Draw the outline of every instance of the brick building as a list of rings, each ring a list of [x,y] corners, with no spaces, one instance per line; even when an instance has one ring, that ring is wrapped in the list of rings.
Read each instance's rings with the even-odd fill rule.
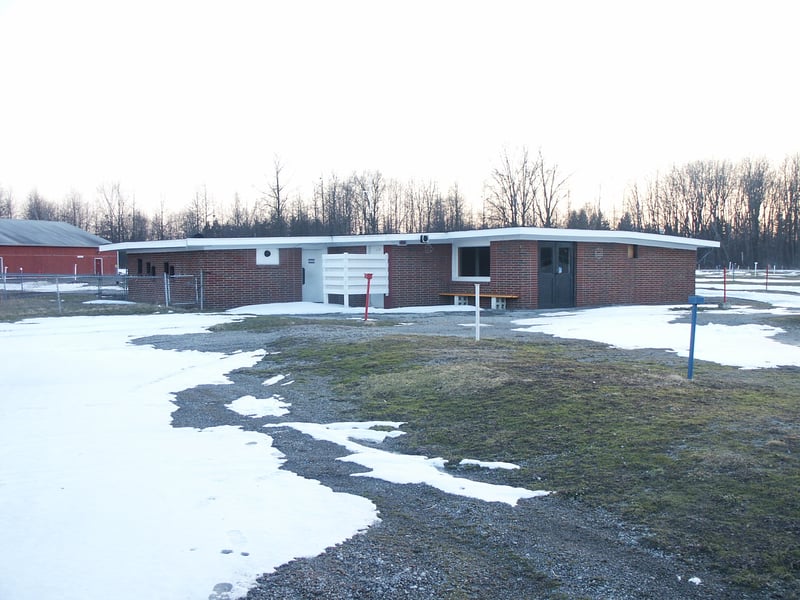
[[[111,244],[102,249],[127,253],[130,300],[163,303],[170,279],[192,277],[204,308],[223,309],[252,304],[301,301],[342,302],[341,294],[326,293],[332,275],[326,268],[326,256],[344,253],[385,257],[385,272],[378,275],[387,279],[386,293],[371,296],[371,305],[391,308],[473,302],[475,283],[479,283],[482,305],[525,309],[630,304],[660,304],[683,303],[693,294],[698,251],[719,247],[717,242],[634,232],[525,228],[510,228],[447,233],[228,239],[193,239]],[[350,294],[363,304],[364,291],[352,287]]]

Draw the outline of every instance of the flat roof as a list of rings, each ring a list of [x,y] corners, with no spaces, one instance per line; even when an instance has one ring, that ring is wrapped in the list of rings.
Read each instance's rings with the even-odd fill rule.
[[[312,248],[398,244],[435,244],[480,245],[499,240],[561,241],[629,244],[678,249],[719,248],[720,243],[716,241],[646,233],[623,231],[518,227],[437,233],[352,235],[340,236],[251,237],[247,238],[192,238],[158,241],[132,242],[109,244],[102,247],[102,251],[125,251],[131,253],[245,249],[261,247],[301,247]]]

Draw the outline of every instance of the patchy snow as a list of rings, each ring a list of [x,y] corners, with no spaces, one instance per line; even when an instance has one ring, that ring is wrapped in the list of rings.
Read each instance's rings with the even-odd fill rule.
[[[311,303],[294,303],[240,308],[225,314],[181,314],[52,318],[0,324],[0,380],[2,384],[0,454],[0,598],[72,600],[162,598],[205,598],[224,588],[232,599],[246,593],[257,577],[296,557],[315,555],[377,522],[376,506],[366,498],[340,493],[283,469],[284,458],[269,435],[224,425],[201,430],[171,427],[174,393],[199,385],[229,385],[228,372],[257,364],[268,351],[230,353],[164,350],[129,342],[147,336],[206,332],[210,326],[256,314],[362,313],[363,309]],[[325,423],[278,423],[342,446],[351,454],[341,459],[362,465],[367,471],[357,474],[402,484],[419,482],[449,493],[509,504],[549,493],[471,481],[448,473],[442,458],[396,454],[377,446],[403,433],[399,422]],[[688,310],[661,306],[630,306],[547,312],[513,322],[520,330],[591,340],[623,348],[660,348],[686,357],[689,339]],[[698,325],[695,358],[749,369],[800,364],[800,348],[778,342],[779,328],[753,324],[723,325],[714,322],[714,310],[704,306],[704,324]],[[738,281],[732,294],[737,300],[731,311],[741,314],[799,314],[800,288],[785,283],[766,291],[760,281]],[[266,399],[245,395],[229,403],[227,408],[252,418],[284,415],[291,406],[275,393]],[[369,309],[372,314],[395,312],[474,312],[474,307],[437,306],[398,310]],[[718,282],[711,276],[698,280],[698,295],[719,298]],[[513,464],[466,459],[461,464],[490,468],[517,468]],[[265,380],[264,385],[289,386],[292,382],[285,373]],[[775,308],[753,308],[744,303],[748,295]]]
[[[800,309],[800,276],[797,271],[776,271],[770,272],[768,277],[763,269],[759,272],[747,271],[727,274],[727,284],[721,271],[698,271],[696,282],[696,293],[701,296],[722,299],[726,291],[729,299],[756,301],[769,304],[776,308]]]
[[[264,381],[263,384],[265,386],[270,386],[274,385],[283,381],[287,378],[287,374],[278,374]]]
[[[541,490],[533,491],[522,488],[484,483],[454,476],[443,470],[447,461],[441,458],[430,458],[419,455],[407,455],[390,452],[355,442],[355,439],[377,444],[389,437],[396,437],[404,433],[396,429],[385,429],[399,427],[401,423],[376,421],[378,422],[321,424],[311,423],[282,423],[265,427],[291,427],[316,439],[336,443],[353,453],[338,460],[358,463],[370,470],[354,475],[373,477],[400,484],[426,484],[447,493],[475,498],[491,502],[504,502],[514,506],[520,499],[545,496],[552,492]],[[374,430],[376,426],[384,429]]]
[[[462,459],[459,464],[467,466],[476,466],[489,469],[496,469],[515,470],[520,469],[520,466],[512,463],[496,461],[492,462],[473,459]]]
[[[0,324],[0,378],[4,384],[0,413],[0,528],[4,538],[0,553],[0,598],[72,600],[162,598],[207,598],[223,588],[231,599],[244,595],[259,576],[297,557],[316,555],[365,529],[378,520],[376,506],[366,498],[340,493],[283,469],[284,458],[269,435],[226,426],[197,429],[171,427],[174,393],[200,385],[228,385],[227,372],[255,365],[267,351],[230,353],[164,350],[129,342],[146,336],[203,333],[214,324],[239,320],[239,316],[214,313],[51,318]],[[322,425],[304,424],[310,430],[327,432],[352,450],[348,459],[373,469],[367,475],[401,483],[425,482],[447,492],[509,503],[546,493],[472,482],[443,473],[444,460],[400,455],[370,447],[401,434],[400,423],[343,423]],[[265,398],[244,395],[226,405],[241,415],[256,417],[284,415],[289,407],[278,394]],[[283,373],[263,382],[267,385],[291,385]]]
[[[82,304],[91,305],[132,305],[136,304],[135,302],[123,300],[101,299],[96,300],[86,301]]]
[[[274,395],[267,398],[256,398],[250,394],[239,398],[224,406],[243,416],[258,418],[269,416],[279,417],[289,413],[290,404],[282,401],[282,396]]]
[[[621,306],[545,313],[534,318],[517,320],[518,331],[538,332],[564,338],[585,339],[624,349],[660,348],[688,358],[690,337],[690,323],[684,322],[689,312],[685,305],[681,311],[669,306]],[[766,325],[750,324],[732,326],[712,323],[697,326],[695,344],[695,359],[748,369],[784,366],[800,366],[800,347],[781,343],[773,339],[782,329]],[[705,314],[714,313],[708,309]]]
[[[296,557],[315,555],[376,522],[376,506],[365,498],[335,492],[317,482],[281,469],[284,460],[267,435],[226,426],[198,430],[172,427],[173,393],[196,385],[230,383],[225,373],[258,363],[264,352],[242,352],[229,355],[210,352],[158,350],[150,346],[128,344],[129,340],[150,335],[197,333],[216,323],[234,319],[223,315],[157,315],[40,319],[0,325],[0,378],[3,382],[0,447],[0,598],[19,600],[57,598],[61,600],[167,598],[208,598],[217,584],[231,584],[231,598],[243,595],[259,575]]]

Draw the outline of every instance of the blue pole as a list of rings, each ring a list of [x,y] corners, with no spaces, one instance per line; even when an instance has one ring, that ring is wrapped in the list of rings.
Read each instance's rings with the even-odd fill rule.
[[[689,301],[692,305],[691,331],[690,336],[689,356],[688,365],[688,379],[692,381],[693,375],[694,351],[697,316],[697,305],[705,301],[703,297],[695,296],[690,296]]]

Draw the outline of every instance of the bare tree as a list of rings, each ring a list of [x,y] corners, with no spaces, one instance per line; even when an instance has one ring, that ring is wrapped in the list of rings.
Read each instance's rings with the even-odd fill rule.
[[[538,201],[539,187],[537,177],[541,171],[538,163],[531,161],[527,148],[523,147],[518,157],[510,157],[507,150],[503,151],[500,166],[494,169],[485,190],[484,207],[487,220],[493,225],[502,227],[535,226],[535,212]]]
[[[59,216],[59,220],[69,223],[86,231],[90,226],[91,220],[91,211],[88,203],[83,200],[79,192],[72,190],[65,198],[60,207]]]
[[[465,199],[461,194],[457,183],[454,183],[448,192],[446,200],[446,230],[451,231],[457,231],[469,228],[472,223],[465,205]]]
[[[376,234],[380,232],[380,216],[386,190],[386,181],[380,171],[365,172],[359,176],[354,176],[354,181],[361,193],[356,196],[357,212],[361,233],[370,234]]]
[[[541,151],[539,150],[536,166],[539,174],[538,179],[540,190],[538,196],[534,194],[534,202],[537,219],[539,224],[544,227],[548,228],[556,226],[558,205],[566,191],[566,184],[568,177],[561,175],[556,164],[547,167]]]
[[[196,190],[194,196],[182,213],[180,218],[182,231],[186,237],[199,236],[206,235],[211,227],[214,216],[214,210],[205,185],[203,185],[200,189]]]
[[[235,235],[242,235],[246,233],[248,229],[252,227],[254,217],[253,212],[241,199],[238,193],[235,193],[233,203],[227,223],[235,233]]]
[[[386,233],[396,233],[401,232],[403,228],[404,216],[403,191],[402,186],[397,180],[393,179],[388,182],[386,194],[387,198],[383,219],[383,231]]]
[[[10,190],[0,187],[0,218],[14,218],[15,214],[13,196]]]
[[[144,241],[149,239],[150,221],[149,217],[135,206],[135,201],[131,208],[130,224],[129,237],[129,241]]]
[[[800,154],[786,157],[779,170],[776,201],[781,205],[776,230],[776,240],[778,247],[776,254],[784,263],[791,263],[796,261],[800,252]]]
[[[281,177],[284,167],[279,158],[276,155],[273,159],[273,174],[267,191],[262,198],[266,209],[265,211],[270,232],[276,235],[286,235],[288,227],[286,199],[284,191],[286,186],[281,182]]]
[[[165,200],[162,199],[159,204],[150,220],[151,225],[150,229],[151,239],[160,240],[168,239],[177,235],[176,229],[174,225],[174,217],[167,212]]]
[[[28,195],[24,208],[24,218],[30,220],[40,220],[53,221],[58,219],[58,208],[56,204],[45,199],[34,189]]]
[[[762,208],[769,193],[774,179],[769,164],[765,159],[752,160],[747,159],[741,164],[740,181],[740,205],[743,209],[746,252],[756,260],[760,259],[759,248],[759,240],[761,233],[761,222]]]
[[[129,240],[131,215],[132,210],[128,199],[121,191],[120,182],[102,184],[97,191],[97,211],[95,217],[96,221],[95,230],[101,236],[115,243]]]

